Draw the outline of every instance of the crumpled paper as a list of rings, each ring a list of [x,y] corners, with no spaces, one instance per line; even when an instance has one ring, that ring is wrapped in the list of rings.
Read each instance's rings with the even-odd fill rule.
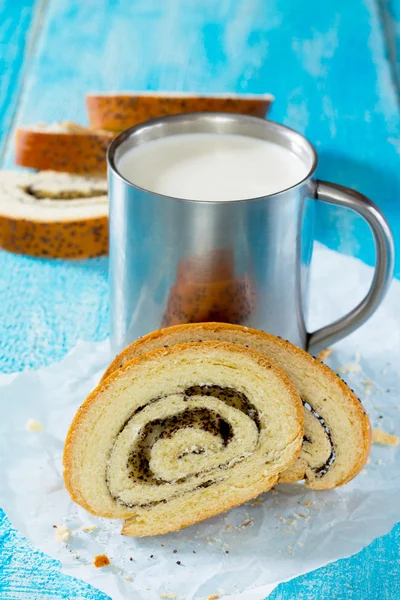
[[[137,600],[157,600],[161,597],[190,600],[205,599],[215,594],[224,599],[262,600],[281,582],[357,552],[377,537],[387,533],[400,518],[400,447],[373,446],[370,461],[358,477],[345,487],[327,492],[313,492],[301,485],[282,485],[241,507],[176,533],[149,538],[135,539],[120,536],[120,522],[95,518],[71,502],[63,486],[61,460],[65,435],[77,408],[96,383],[112,357],[108,341],[100,343],[81,343],[61,362],[39,370],[0,377],[0,502],[14,525],[36,546],[61,562],[64,572],[93,584],[117,600],[128,597]],[[395,281],[383,305],[366,325],[336,346],[327,362],[344,378],[362,399],[370,415],[373,426],[400,435],[399,373],[400,345],[400,282]],[[354,258],[345,257],[316,244],[313,261],[310,329],[328,323],[356,305],[365,293],[372,278],[372,269]],[[104,553],[110,558],[111,566],[101,569],[92,566],[94,556]],[[71,534],[66,542],[56,540],[54,525],[66,525]],[[44,431],[26,431],[26,423],[31,417],[41,422]]]

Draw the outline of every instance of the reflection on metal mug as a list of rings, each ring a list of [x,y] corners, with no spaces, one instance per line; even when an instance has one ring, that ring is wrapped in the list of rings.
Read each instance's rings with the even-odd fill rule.
[[[254,117],[213,113],[196,113],[159,118],[133,127],[120,134],[111,144],[108,153],[110,200],[110,273],[112,342],[116,349],[151,331],[170,325],[189,322],[216,321],[235,323],[257,328],[285,338],[305,349],[315,349],[334,343],[356,329],[370,317],[384,297],[393,274],[394,254],[392,235],[384,216],[372,202],[360,194],[344,187],[313,179],[318,158],[315,149],[302,135],[281,125]],[[122,157],[139,145],[171,136],[200,133],[238,135],[271,142],[300,159],[306,167],[305,176],[289,187],[265,196],[243,200],[197,200],[173,197],[144,189],[122,177],[120,166]],[[307,333],[305,322],[308,306],[308,279],[313,243],[313,209],[316,200],[352,209],[361,215],[371,227],[376,247],[376,264],[374,277],[368,294],[349,314],[315,332]]]

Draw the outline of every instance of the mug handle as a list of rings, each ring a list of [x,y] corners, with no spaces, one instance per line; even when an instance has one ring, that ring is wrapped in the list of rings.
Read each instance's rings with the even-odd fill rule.
[[[387,291],[393,276],[394,266],[394,246],[393,237],[388,223],[379,208],[365,196],[353,190],[339,185],[317,180],[316,185],[316,200],[350,209],[356,212],[366,220],[372,231],[374,239],[376,252],[376,264],[373,279],[369,291],[362,301],[350,312],[336,321],[313,332],[308,335],[308,348],[317,348],[326,347],[338,341],[351,333],[359,327],[371,316],[381,303]]]

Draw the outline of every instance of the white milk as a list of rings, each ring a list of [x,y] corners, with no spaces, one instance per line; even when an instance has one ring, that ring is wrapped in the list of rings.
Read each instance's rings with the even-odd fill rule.
[[[213,201],[236,200],[254,198],[271,194],[284,190],[299,182],[307,176],[309,168],[301,159],[292,152],[272,142],[240,135],[209,133],[196,133],[192,134],[181,134],[150,141],[133,148],[121,157],[117,165],[120,172],[126,179],[144,189],[169,196],[194,200]]]

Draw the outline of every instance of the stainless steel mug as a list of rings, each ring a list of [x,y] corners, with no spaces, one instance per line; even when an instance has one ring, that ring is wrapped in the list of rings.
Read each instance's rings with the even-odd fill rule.
[[[355,191],[313,178],[317,163],[317,154],[310,142],[297,132],[273,122],[253,117],[215,113],[197,113],[165,117],[142,123],[123,132],[111,143],[108,153],[110,210],[110,270],[112,343],[116,349],[160,327],[183,322],[218,321],[242,324],[279,335],[303,348],[317,349],[332,344],[352,332],[367,320],[382,301],[393,274],[394,255],[393,240],[388,224],[379,209],[368,199]],[[217,202],[188,200],[169,197],[142,189],[127,181],[118,171],[118,160],[128,149],[148,141],[172,135],[199,132],[239,134],[269,140],[295,152],[308,166],[308,176],[296,185],[273,195],[253,199]],[[368,294],[349,314],[315,332],[307,333],[305,322],[308,306],[308,277],[313,245],[313,209],[316,200],[352,209],[361,215],[371,227],[376,247],[376,264],[374,277]]]

